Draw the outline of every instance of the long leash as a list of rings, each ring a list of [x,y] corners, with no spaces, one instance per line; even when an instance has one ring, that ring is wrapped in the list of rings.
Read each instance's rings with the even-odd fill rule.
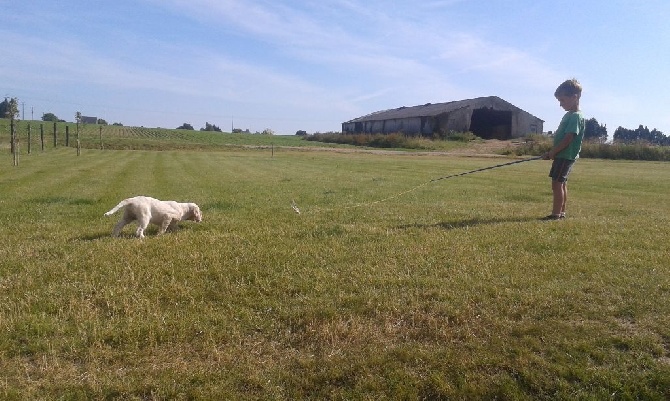
[[[365,206],[369,206],[387,201],[407,194],[432,183],[451,178],[458,177],[474,173],[498,168],[535,160],[543,159],[541,155],[536,157],[509,162],[487,167],[477,169],[465,172],[444,176],[427,181],[412,188],[398,193],[382,199],[370,202],[366,202],[337,208],[320,208],[314,210],[316,211],[327,211],[352,209]],[[296,203],[292,201],[291,206],[294,211],[298,214],[302,214]]]
[[[532,158],[524,159],[506,163],[478,169],[461,173],[446,176],[434,179],[428,182],[434,182],[446,179],[465,175],[483,171],[497,168],[511,165],[530,161],[542,159],[542,156],[538,156]]]

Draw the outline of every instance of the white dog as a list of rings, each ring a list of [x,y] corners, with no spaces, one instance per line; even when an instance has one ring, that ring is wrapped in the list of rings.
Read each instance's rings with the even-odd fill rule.
[[[122,219],[116,224],[113,230],[113,236],[118,237],[124,226],[136,220],[138,225],[135,235],[140,238],[144,238],[144,231],[150,223],[154,224],[159,226],[158,234],[162,234],[169,230],[174,230],[177,226],[178,222],[184,220],[190,220],[198,222],[202,222],[202,214],[197,204],[193,203],[180,203],[173,201],[162,201],[150,197],[142,196],[138,196],[129,198],[123,200],[111,210],[105,213],[105,216],[110,216],[120,209],[125,207]]]

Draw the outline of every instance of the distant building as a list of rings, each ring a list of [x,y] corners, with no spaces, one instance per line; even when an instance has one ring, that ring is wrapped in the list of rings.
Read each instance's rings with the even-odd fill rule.
[[[531,133],[542,134],[544,121],[496,96],[489,96],[472,99],[408,107],[404,107],[376,112],[342,123],[342,133],[403,133],[407,135],[416,136],[420,135],[431,136],[435,134],[452,132],[471,132],[484,139],[498,139],[502,140],[521,137]]]
[[[97,124],[98,120],[98,118],[96,117],[82,116],[81,118],[81,122],[85,124]]]

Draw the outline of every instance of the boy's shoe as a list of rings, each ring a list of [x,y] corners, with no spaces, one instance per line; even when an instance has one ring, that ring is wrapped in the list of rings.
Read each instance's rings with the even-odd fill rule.
[[[549,215],[544,217],[539,220],[543,220],[546,221],[555,220],[559,220],[564,218],[564,216],[551,214]]]

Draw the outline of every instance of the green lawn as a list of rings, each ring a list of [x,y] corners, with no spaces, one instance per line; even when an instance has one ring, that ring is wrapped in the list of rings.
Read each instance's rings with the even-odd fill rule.
[[[73,149],[58,147],[22,155],[16,168],[5,145],[0,162],[0,399],[171,399],[370,399],[568,399],[670,399],[670,266],[668,262],[670,167],[668,163],[578,160],[571,178],[568,220],[551,222],[537,220],[550,211],[551,195],[547,161],[533,161],[423,185],[431,179],[513,160],[433,155],[346,153],[307,149],[226,147],[223,143],[212,151],[165,148],[161,151],[84,149],[79,157]],[[127,227],[122,238],[109,237],[118,216],[103,217],[120,199],[139,194],[200,204],[204,215],[203,223],[183,222],[179,231],[158,237],[154,226],[143,241],[132,237],[133,227]],[[293,199],[303,212],[299,216],[290,208]]]

